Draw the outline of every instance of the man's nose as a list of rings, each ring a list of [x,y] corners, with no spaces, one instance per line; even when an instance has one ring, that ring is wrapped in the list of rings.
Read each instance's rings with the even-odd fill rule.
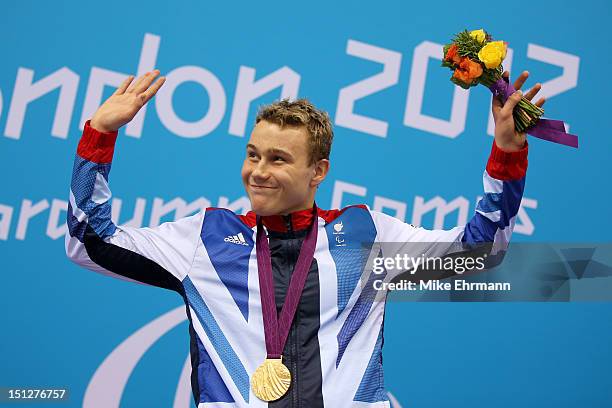
[[[261,159],[263,160],[259,160],[252,173],[252,177],[256,180],[264,180],[268,178],[269,176],[268,165],[265,159]]]

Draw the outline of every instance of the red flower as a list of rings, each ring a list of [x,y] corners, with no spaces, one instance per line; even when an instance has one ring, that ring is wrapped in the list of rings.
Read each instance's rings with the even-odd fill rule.
[[[469,86],[474,80],[482,75],[483,71],[481,64],[473,61],[466,57],[462,57],[460,60],[459,65],[454,72],[453,77]]]
[[[459,64],[461,60],[461,58],[458,53],[458,48],[456,44],[452,44],[447,50],[445,58],[446,61],[451,61],[455,64]]]

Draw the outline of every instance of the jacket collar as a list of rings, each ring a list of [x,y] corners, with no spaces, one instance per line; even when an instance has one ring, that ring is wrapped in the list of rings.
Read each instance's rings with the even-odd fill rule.
[[[313,217],[313,208],[305,209],[304,210],[296,211],[286,215],[277,215],[263,216],[262,221],[265,227],[271,230],[279,232],[290,232],[307,229],[311,224]]]

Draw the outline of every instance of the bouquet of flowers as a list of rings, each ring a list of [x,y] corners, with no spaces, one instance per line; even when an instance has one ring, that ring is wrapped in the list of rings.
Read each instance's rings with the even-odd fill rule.
[[[481,84],[485,85],[503,104],[515,90],[506,77],[502,77],[503,71],[502,63],[506,55],[507,43],[503,41],[493,41],[491,35],[482,29],[470,31],[466,30],[457,34],[451,43],[444,46],[442,66],[450,68],[453,72],[451,81],[457,85],[465,89]],[[556,120],[541,119],[544,111],[523,96],[512,112],[517,132],[526,132],[540,138],[574,147],[578,146],[577,137],[566,133],[563,122]]]

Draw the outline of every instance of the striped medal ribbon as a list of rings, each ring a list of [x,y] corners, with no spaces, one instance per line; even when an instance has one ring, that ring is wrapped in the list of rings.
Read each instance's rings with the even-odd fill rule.
[[[288,335],[312,262],[316,245],[318,228],[317,221],[317,206],[313,204],[313,215],[310,228],[302,244],[296,265],[292,275],[286,297],[279,316],[276,308],[270,250],[268,240],[264,230],[261,217],[257,216],[256,250],[266,347],[267,357],[254,373],[251,378],[251,386],[254,394],[260,399],[268,402],[277,400],[287,393],[291,383],[291,375],[288,369],[282,362],[282,354]]]

